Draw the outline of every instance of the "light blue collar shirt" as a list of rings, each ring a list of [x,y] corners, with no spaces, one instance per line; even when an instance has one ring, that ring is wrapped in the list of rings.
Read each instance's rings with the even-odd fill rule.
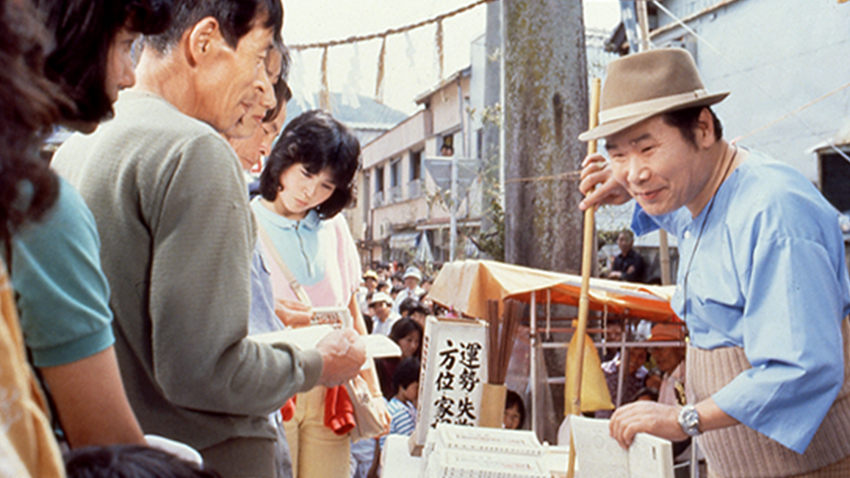
[[[676,292],[671,302],[672,309],[687,322],[692,346],[707,349],[731,346],[742,347],[752,366],[711,397],[722,410],[745,425],[800,453],[804,452],[842,386],[844,373],[841,321],[850,311],[850,286],[837,213],[808,180],[792,168],[753,151],[748,159],[732,172],[711,201],[695,219],[686,207],[664,216],[650,216],[637,205],[631,227],[640,235],[662,227],[678,237],[679,263]]]

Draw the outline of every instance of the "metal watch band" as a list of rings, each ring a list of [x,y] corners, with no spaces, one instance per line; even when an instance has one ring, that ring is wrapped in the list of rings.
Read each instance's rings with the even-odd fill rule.
[[[692,405],[685,405],[678,414],[678,422],[684,432],[690,436],[693,437],[699,436],[701,433],[699,429],[699,415],[694,406]]]

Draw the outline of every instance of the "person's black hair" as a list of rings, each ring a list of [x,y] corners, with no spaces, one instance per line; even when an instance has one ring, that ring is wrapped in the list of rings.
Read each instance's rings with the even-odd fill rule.
[[[111,100],[106,89],[106,82],[110,48],[118,32],[125,27],[130,31],[148,35],[160,33],[167,28],[171,19],[171,0],[36,0],[48,29],[55,37],[55,46],[47,57],[45,71],[47,78],[58,84],[73,102],[60,108],[60,112],[64,121],[95,123],[108,118],[114,114]]]
[[[284,129],[269,155],[260,177],[260,187],[263,198],[273,202],[282,188],[280,177],[289,168],[300,163],[309,173],[318,174],[328,167],[336,188],[330,197],[315,208],[322,219],[329,219],[335,216],[353,200],[354,192],[353,178],[360,164],[360,143],[348,128],[323,110],[313,110],[304,113],[292,120]]]
[[[206,17],[212,17],[218,22],[224,40],[232,48],[236,48],[240,40],[255,27],[258,20],[264,20],[262,27],[268,29],[272,29],[275,43],[282,44],[281,32],[283,21],[283,8],[280,0],[173,0],[174,7],[173,20],[169,28],[159,34],[146,38],[145,43],[151,46],[161,53],[165,53],[169,48],[179,43],[184,33]]]
[[[391,279],[394,280],[402,281],[403,283],[403,273],[401,272],[394,272],[396,273],[392,274]]]
[[[398,343],[404,338],[414,332],[418,332],[421,340],[423,332],[422,327],[415,321],[409,318],[404,317],[395,321],[388,336],[389,338]]]
[[[42,141],[51,130],[52,124],[59,119],[59,105],[70,102],[62,95],[58,87],[44,77],[45,54],[50,35],[38,18],[38,13],[29,2],[0,1],[0,126],[0,217],[0,240],[6,265],[10,266],[12,236],[26,223],[40,218],[55,202],[58,192],[58,181],[46,162],[37,154]]]
[[[648,387],[643,387],[635,393],[632,397],[630,397],[627,403],[638,401],[640,398],[645,396],[650,398],[652,402],[658,400],[658,390]]]
[[[427,308],[418,300],[414,298],[409,297],[403,300],[399,306],[399,312],[402,316],[406,316],[407,311],[411,314],[415,312],[420,312],[427,315],[429,312]]]
[[[396,392],[402,388],[407,388],[411,384],[419,381],[420,373],[420,360],[414,356],[400,360],[393,374],[393,384]]]
[[[276,101],[275,107],[267,111],[262,121],[266,123],[272,122],[280,113],[287,103],[292,97],[292,92],[287,82],[288,73],[291,62],[291,57],[288,50],[284,45],[274,45],[281,55],[281,67],[278,81],[272,86]]]
[[[521,429],[524,423],[526,413],[524,404],[519,394],[511,390],[507,390],[506,397],[505,410],[510,409],[508,408],[516,407],[518,411],[520,416],[518,428]]]
[[[391,292],[396,294],[401,292],[401,291],[405,290],[405,287],[403,286],[393,286]]]
[[[292,91],[285,79],[281,79],[276,83],[274,84],[273,88],[276,100],[276,104],[274,108],[267,110],[266,114],[262,120],[265,124],[274,121],[280,113],[282,109],[286,107],[286,103],[292,98]]]
[[[179,458],[167,452],[146,446],[134,445],[115,445],[100,447],[90,447],[74,450],[64,456],[67,478],[221,478],[220,474],[209,468],[202,468],[195,464]]]
[[[714,112],[710,107],[703,106],[699,106],[670,112],[662,113],[661,117],[665,124],[678,129],[680,133],[695,149],[697,145],[694,131],[698,125],[699,117],[703,109],[707,109],[711,115],[714,127],[715,139],[719,141],[722,137],[723,129],[722,124]]]
[[[382,289],[386,289],[389,290],[389,284],[385,281],[379,281],[376,287],[376,291],[382,291]]]

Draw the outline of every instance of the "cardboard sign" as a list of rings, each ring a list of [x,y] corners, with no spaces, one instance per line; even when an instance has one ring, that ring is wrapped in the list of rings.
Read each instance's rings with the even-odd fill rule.
[[[481,404],[482,386],[488,380],[487,359],[487,325],[484,321],[473,319],[453,319],[429,317],[426,324],[422,345],[422,356],[419,387],[419,412],[412,441],[415,446],[423,446],[426,441],[428,430],[434,428],[440,423],[471,426],[477,426]]]

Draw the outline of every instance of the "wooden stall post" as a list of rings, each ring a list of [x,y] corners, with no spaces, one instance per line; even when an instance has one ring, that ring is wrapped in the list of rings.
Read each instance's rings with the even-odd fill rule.
[[[575,333],[579,335],[579,348],[577,372],[574,377],[574,388],[576,392],[572,402],[571,415],[577,415],[581,414],[581,387],[584,358],[584,343],[587,327],[589,308],[589,296],[590,276],[593,258],[593,249],[595,229],[594,221],[595,207],[586,209],[584,215],[581,276],[582,275],[580,295],[579,300],[578,325]],[[601,82],[600,78],[593,78],[591,84],[591,88],[589,124],[589,129],[596,127],[598,123],[599,101],[601,90]],[[567,478],[574,478],[576,453],[571,432],[568,468]],[[597,140],[590,140],[588,144],[588,155],[595,154],[597,150]]]

